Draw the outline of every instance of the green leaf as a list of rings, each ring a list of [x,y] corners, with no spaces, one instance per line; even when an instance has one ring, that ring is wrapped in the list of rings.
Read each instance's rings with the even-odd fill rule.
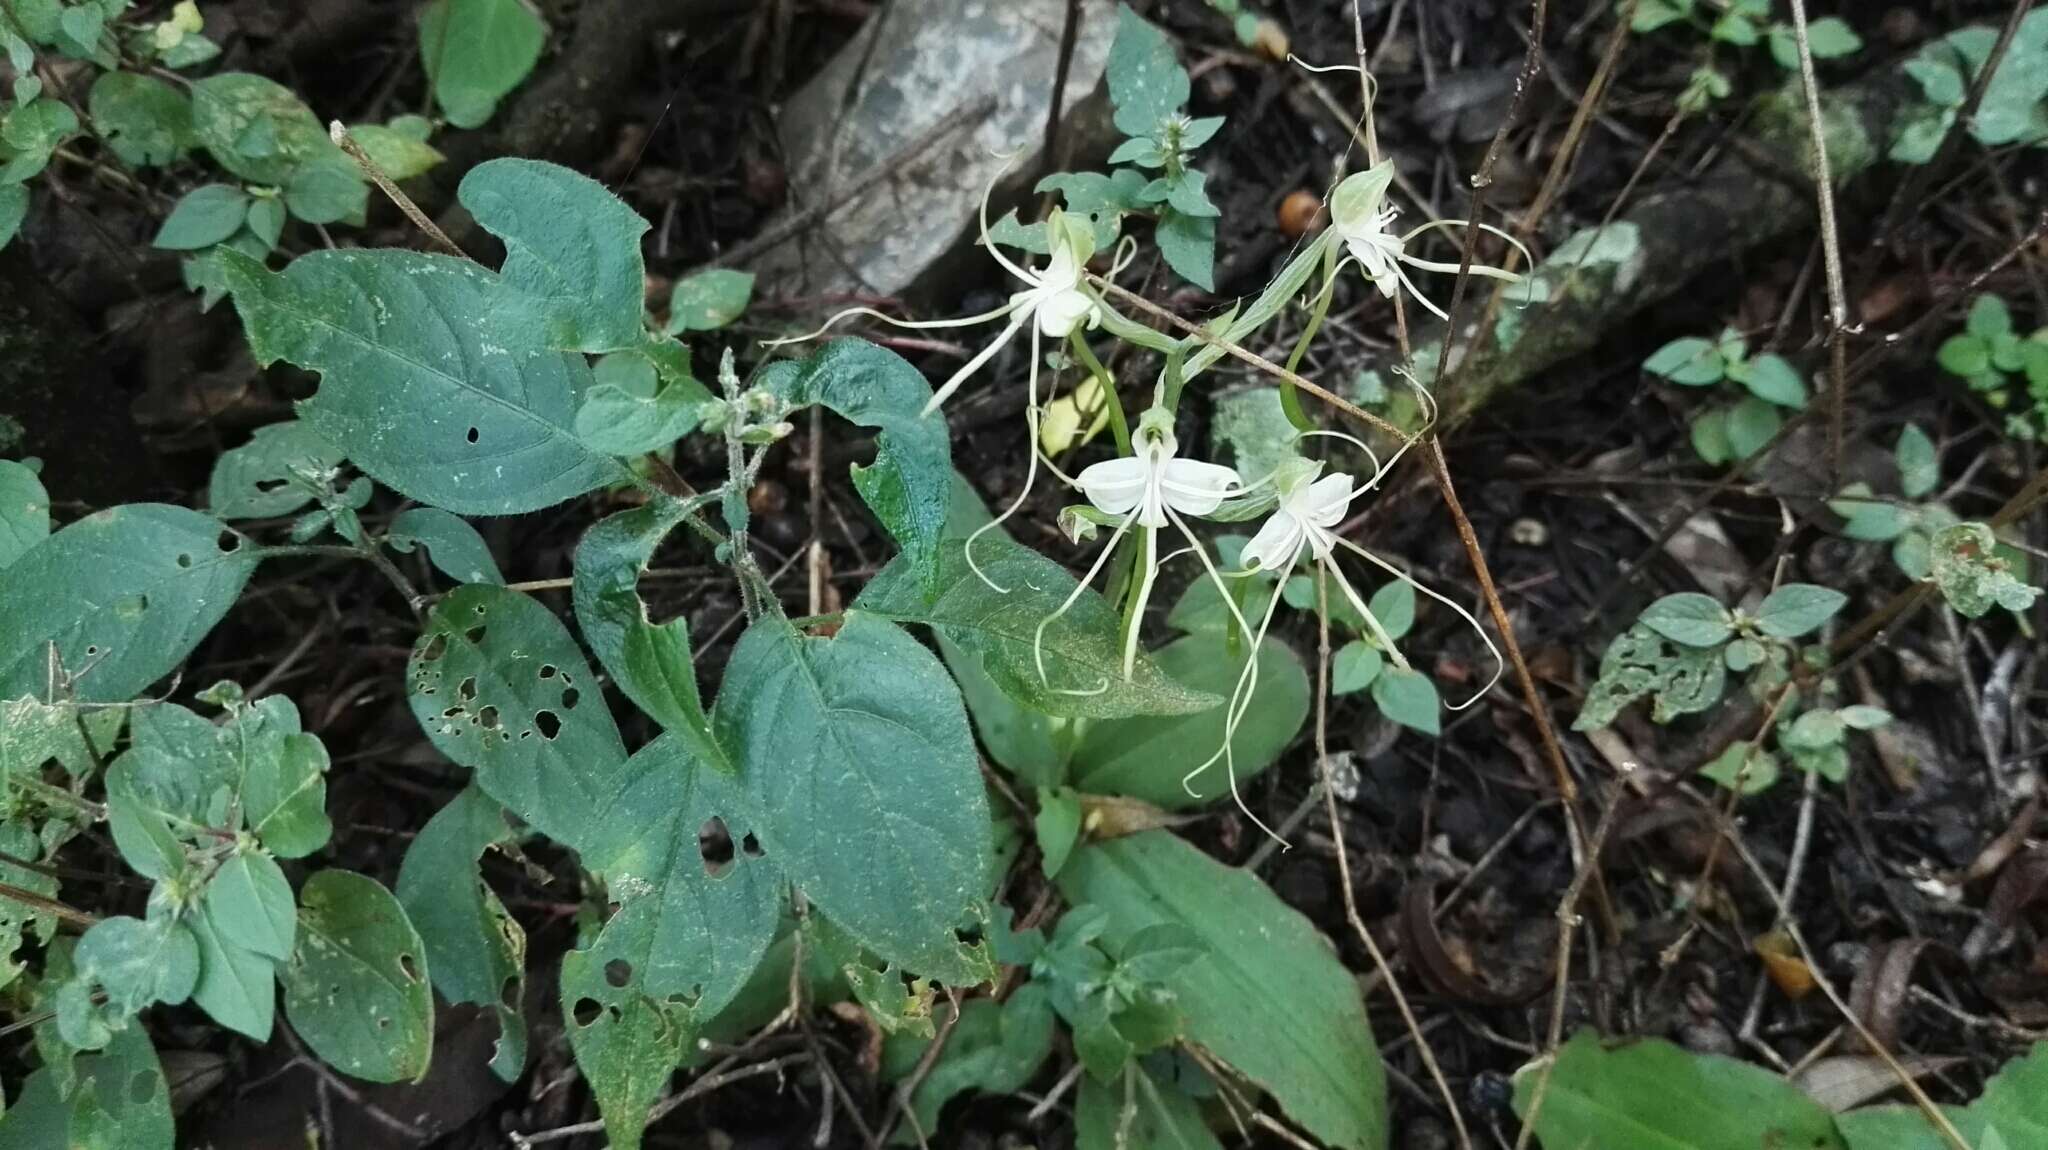
[[[1784,358],[1775,354],[1767,353],[1756,357],[1745,365],[1747,370],[1739,382],[1754,396],[1775,405],[1796,410],[1803,409],[1808,399],[1807,387],[1799,372]]]
[[[1166,717],[1149,716],[1088,723],[1071,758],[1076,787],[1090,793],[1128,795],[1174,810],[1197,805],[1230,795],[1230,776],[1221,757],[1184,787],[1182,777],[1217,754],[1224,744],[1226,705],[1217,705],[1196,713]],[[1235,777],[1240,785],[1270,767],[1306,722],[1310,701],[1309,678],[1294,650],[1270,636],[1260,647],[1254,701],[1244,714],[1232,742]],[[1228,698],[1251,656],[1248,638],[1232,650],[1221,632],[1188,635],[1152,653],[1161,671],[1189,687]]]
[[[0,460],[0,568],[8,567],[50,534],[49,498],[36,472],[24,464],[11,460]]]
[[[1214,291],[1215,218],[1192,216],[1170,208],[1161,213],[1154,232],[1154,239],[1169,267],[1189,282],[1206,291]]]
[[[639,243],[648,223],[601,184],[568,168],[531,160],[503,158],[482,163],[463,178],[457,196],[481,226],[504,241],[508,253],[501,271],[504,284],[541,301],[547,320],[547,344],[560,349],[598,353],[639,346],[646,338],[644,319],[645,272]],[[518,0],[504,0],[518,8]]]
[[[1727,463],[1733,456],[1733,449],[1728,440],[1727,410],[1718,406],[1698,411],[1692,418],[1689,427],[1691,442],[1700,458],[1708,464],[1717,466]]]
[[[199,951],[191,931],[168,915],[156,914],[147,922],[127,916],[110,917],[93,925],[79,940],[74,953],[74,977],[56,992],[58,1030],[67,1044],[82,1049],[97,1050],[107,1046],[117,1031],[125,1030],[138,1012],[157,1002],[177,1004],[189,997],[199,975]]]
[[[203,902],[187,920],[198,942],[200,953],[200,976],[192,994],[192,1001],[220,1025],[262,1043],[269,1042],[274,1022],[276,965],[273,961],[234,944],[230,931],[215,922],[210,907]]]
[[[297,511],[316,499],[319,477],[335,475],[344,457],[309,425],[296,419],[258,428],[247,443],[222,453],[215,463],[209,485],[208,506],[215,515],[228,519],[277,518]]]
[[[247,216],[250,198],[241,188],[223,184],[208,184],[195,189],[180,199],[153,238],[152,246],[169,250],[196,250],[210,247],[228,238],[240,229]]]
[[[1894,454],[1900,473],[1903,493],[1909,499],[1921,499],[1931,494],[1940,484],[1940,468],[1935,446],[1929,436],[1916,425],[1908,424],[1902,431],[1896,445]]]
[[[1066,787],[1043,788],[1038,794],[1039,808],[1035,818],[1034,830],[1041,853],[1041,869],[1047,878],[1055,878],[1079,840],[1082,824],[1082,806],[1075,791]]]
[[[451,123],[460,128],[478,128],[492,116],[499,101],[525,80],[538,60],[549,30],[541,19],[523,0],[434,0],[420,13],[419,52],[436,100]]]
[[[1428,735],[1435,736],[1441,733],[1441,701],[1433,681],[1424,673],[1394,667],[1385,671],[1373,681],[1371,689],[1373,701],[1387,718]]]
[[[483,878],[478,856],[488,850],[515,842],[503,808],[472,785],[462,791],[428,821],[406,852],[396,884],[396,897],[419,933],[434,988],[451,1004],[471,1003],[494,1011],[501,1030],[490,1067],[504,1081],[513,1081],[525,1070],[527,1035],[520,1004],[524,994],[526,934]]]
[[[1836,17],[1823,17],[1808,24],[1808,42],[1811,53],[1817,59],[1832,59],[1852,54],[1861,49],[1862,43],[1860,38],[1846,22]]]
[[[503,584],[505,580],[483,539],[468,522],[448,512],[429,507],[410,508],[393,518],[387,530],[386,542],[399,551],[409,553],[417,546],[424,545],[433,564],[445,574],[461,583]]]
[[[1081,1078],[1075,1104],[1075,1150],[1222,1150],[1222,1145],[1204,1121],[1198,1102],[1173,1086],[1158,1084],[1141,1064],[1132,1063],[1114,1083],[1102,1083],[1091,1075]]]
[[[855,607],[896,621],[930,624],[956,647],[979,658],[982,672],[1011,698],[1033,710],[1052,716],[1090,718],[1189,714],[1217,707],[1220,696],[1192,688],[1162,672],[1152,659],[1140,658],[1129,681],[1123,677],[1119,614],[1095,590],[1083,590],[1064,614],[1039,631],[1076,590],[1076,582],[1063,566],[993,531],[973,542],[973,559],[980,575],[968,563],[964,542],[946,541],[938,555],[935,578],[924,580],[908,554],[895,559],[861,592]]]
[[[1007,1096],[1025,1088],[1052,1051],[1056,1020],[1043,986],[1027,982],[1001,1003],[987,998],[972,999],[962,1006],[947,1043],[925,1073],[910,1099],[911,1121],[900,1127],[894,1141],[900,1145],[917,1145],[920,1130],[926,1138],[936,1135],[941,1110],[952,1097],[971,1091]],[[921,1064],[934,1039],[901,1033],[890,1037],[883,1049],[883,1079],[901,1082]]]
[[[2029,609],[2041,591],[2025,584],[2013,572],[2011,561],[1999,553],[1998,541],[1989,527],[1981,523],[1965,522],[1941,530],[1931,541],[1931,576],[1951,608],[1968,618],[1979,618],[1998,605],[2016,613]],[[0,588],[5,586],[7,575],[27,564],[27,560],[0,576]]]
[[[193,134],[191,101],[180,91],[159,78],[132,71],[121,70],[104,72],[94,81],[89,98],[89,115],[97,131],[121,162],[132,167],[162,166],[175,161],[191,146]]]
[[[990,759],[1025,783],[1038,786],[1058,785],[1065,776],[1066,751],[1055,742],[1055,727],[1064,727],[1066,723],[1018,704],[988,676],[979,657],[955,645],[941,632],[934,632],[934,639],[959,689],[973,725]]]
[[[1397,579],[1384,585],[1369,598],[1367,607],[1379,622],[1390,639],[1398,640],[1406,636],[1413,626],[1416,608],[1414,587],[1408,583]]]
[[[350,162],[333,142],[317,117],[291,90],[264,77],[248,73],[221,73],[195,81],[191,88],[193,131],[197,140],[225,170],[247,182],[284,187],[301,165],[318,162],[346,167]]]
[[[1631,30],[1637,32],[1652,31],[1684,19],[1691,13],[1693,0],[1640,0],[1631,23]]]
[[[597,681],[563,623],[539,602],[520,592],[485,584],[468,584],[447,595],[430,614],[408,665],[409,703],[433,744],[457,763],[476,769],[475,782],[483,791],[550,838],[574,847],[586,842],[598,814],[615,792],[626,751]]]
[[[315,251],[276,275],[234,252],[220,254],[254,353],[264,365],[283,359],[323,375],[320,391],[299,405],[300,417],[370,476],[405,495],[462,514],[510,514],[542,508],[629,476],[617,462],[581,443],[572,430],[574,404],[591,377],[583,358],[546,349],[530,305],[494,275],[470,263],[415,252]]]
[[[676,283],[671,294],[669,318],[665,330],[672,335],[687,332],[711,331],[727,326],[742,314],[750,301],[755,281],[754,273],[728,269],[714,268],[685,277]]]
[[[17,234],[25,219],[29,204],[28,188],[19,184],[0,184],[0,249],[5,249]]]
[[[674,504],[643,507],[618,513],[600,522],[587,533],[575,552],[572,595],[577,621],[589,645],[621,690],[636,706],[683,739],[696,756],[730,775],[734,769],[713,736],[697,685],[686,616],[655,625],[637,591],[637,581],[666,535],[683,518],[684,508]]]
[[[1847,604],[1847,596],[1832,589],[1809,584],[1787,584],[1771,592],[1760,604],[1757,611],[1757,625],[1768,635],[1782,639],[1797,638],[1817,630]]]
[[[1651,355],[1643,364],[1644,370],[1679,384],[1690,386],[1703,386],[1720,381],[1725,373],[1726,362],[1716,344],[1704,338],[1686,337],[1667,343]]]
[[[775,365],[764,382],[793,407],[820,405],[859,426],[878,429],[876,458],[870,467],[852,466],[852,483],[933,591],[939,577],[938,551],[951,501],[952,473],[949,432],[942,414],[922,412],[933,392],[920,373],[894,352],[853,338],[834,341],[794,366]]]
[[[1153,831],[1082,847],[1060,874],[1059,888],[1076,906],[1098,906],[1110,912],[1107,940],[1116,946],[1157,922],[1177,924],[1197,938],[1206,954],[1164,978],[1184,1019],[1184,1035],[1269,1092],[1293,1121],[1325,1144],[1350,1150],[1376,1150],[1385,1145],[1387,1126],[1384,1075],[1355,980],[1324,936],[1248,871],[1223,865],[1166,831]]]
[[[70,524],[0,572],[0,699],[43,694],[48,689],[46,652],[54,642],[61,667],[76,677],[75,694],[81,702],[128,702],[177,666],[230,607],[257,564],[256,550],[217,520],[183,508],[157,504],[132,504],[109,509]]]
[[[1595,730],[1611,724],[1622,709],[1645,695],[1654,695],[1653,719],[1662,724],[1680,715],[1701,712],[1718,701],[1726,685],[1726,668],[1722,652],[1714,648],[1699,648],[1676,644],[1639,622],[1611,642],[1602,659],[1599,675],[1574,725],[1574,730]]]
[[[1874,498],[1867,484],[1853,483],[1843,487],[1841,497],[1828,501],[1828,507],[1845,520],[1841,534],[1851,539],[1866,541],[1886,541],[1897,537],[1914,525],[1915,515],[1912,509]]]
[[[985,916],[992,858],[990,817],[973,745],[957,692],[938,660],[894,624],[853,610],[834,638],[805,637],[779,618],[756,621],[733,647],[714,718],[716,731],[756,808],[756,833],[767,853],[826,915],[891,965],[957,986],[978,984],[992,975],[985,955],[963,946],[953,931],[971,916]]]
[[[1995,294],[1986,293],[1976,296],[1966,318],[1966,332],[1983,340],[1988,341],[2000,335],[2010,334],[2014,329],[2009,309],[2003,299]]]
[[[1333,655],[1330,673],[1330,693],[1339,696],[1355,693],[1371,686],[1380,676],[1384,667],[1384,658],[1376,648],[1362,640],[1351,640]]]
[[[403,181],[422,175],[445,162],[445,156],[420,137],[394,126],[366,124],[350,127],[349,133],[363,149],[377,168],[393,181]]]
[[[1730,11],[1722,14],[1712,25],[1709,34],[1712,39],[1742,47],[1754,45],[1760,38],[1760,33],[1755,24],[1742,12]]]
[[[1804,1150],[1844,1150],[1829,1113],[1781,1076],[1733,1058],[1690,1053],[1662,1040],[1640,1040],[1609,1050],[1593,1033],[1582,1031],[1557,1052],[1536,1124],[1537,1136],[1545,1148],[1607,1146],[1625,1129],[1631,1150],[1712,1150],[1740,1146],[1796,1146]],[[1534,1062],[1516,1073],[1516,1113],[1527,1115],[1541,1070]]]
[[[170,1091],[147,1035],[137,1026],[117,1033],[102,1053],[78,1058],[70,1065],[68,1093],[57,1069],[47,1065],[28,1076],[11,1108],[0,1116],[0,1144],[11,1150],[172,1150],[175,1140]]]
[[[314,1053],[339,1070],[373,1082],[420,1081],[427,1072],[432,1046],[433,1006],[424,946],[397,899],[375,880],[344,870],[323,870],[310,877],[301,890],[298,945],[282,973],[286,1012],[296,1033]]]
[[[11,157],[0,168],[0,185],[20,183],[42,172],[57,149],[78,131],[79,125],[75,114],[67,104],[44,96],[17,106],[0,119],[0,145],[4,145]]]
[[[1727,433],[1730,448],[1736,458],[1745,459],[1759,451],[1775,437],[1782,426],[1782,419],[1777,406],[1752,396],[1739,401],[1728,410]]]
[[[141,870],[152,855],[163,857],[174,871],[180,862],[177,836],[212,847],[219,831],[234,833],[247,827],[270,853],[289,858],[303,857],[325,845],[332,831],[325,810],[324,774],[330,762],[318,738],[302,731],[297,710],[285,696],[271,696],[237,708],[220,728],[181,707],[162,703],[137,712],[131,747],[110,766],[107,781],[109,797],[125,804],[112,820],[116,841],[131,864]],[[173,836],[170,850],[161,848],[166,834]],[[143,870],[154,878],[170,872]]]
[[[1980,375],[1990,369],[1991,346],[1987,338],[1969,334],[1959,334],[1950,337],[1941,344],[1936,353],[1936,363],[1949,373],[1967,379]]]
[[[1119,4],[1117,28],[1106,66],[1106,82],[1114,109],[1115,126],[1127,137],[1150,136],[1164,120],[1178,112],[1190,95],[1190,79],[1178,62],[1172,44],[1161,30],[1143,19],[1126,4]]]
[[[295,940],[295,911],[290,887],[277,863],[261,852],[245,851],[233,855],[210,879],[202,897],[217,927],[239,947],[281,962],[290,958]]]
[[[2036,1043],[2027,1054],[2013,1059],[1986,1083],[1982,1095],[1967,1108],[1943,1107],[1946,1114],[1970,1145],[1989,1150],[1994,1138],[2012,1147],[2037,1146],[2048,1140],[2048,1044]],[[1950,1145],[1915,1106],[1900,1105],[1859,1108],[1836,1118],[1849,1150],[1943,1150]]]
[[[1638,618],[1641,624],[1674,641],[1691,647],[1706,648],[1718,646],[1733,636],[1733,615],[1714,598],[1697,592],[1682,592],[1662,597],[1649,605]]]
[[[1778,781],[1781,769],[1775,756],[1762,749],[1752,749],[1746,741],[1737,741],[1701,769],[1700,774],[1731,790],[1739,789],[1742,795],[1756,794],[1768,789]]]
[[[280,241],[287,216],[286,206],[279,198],[272,196],[253,199],[250,206],[246,223],[248,234],[260,241],[265,248],[274,250]]]
[[[593,962],[585,952],[572,950],[563,956],[561,966],[561,1008],[578,1071],[589,1084],[603,1120],[606,1138],[612,1150],[639,1150],[650,1107],[661,1097],[696,1032],[682,1009],[640,992],[630,981],[615,986],[600,962]]]
[[[312,224],[327,224],[348,221],[361,222],[367,210],[368,185],[352,162],[343,157],[326,157],[301,164],[292,173],[283,190],[285,205],[293,217]]]
[[[594,372],[595,384],[576,412],[575,428],[584,443],[594,449],[614,456],[635,456],[662,450],[697,427],[713,397],[702,384],[685,372],[665,371],[650,355],[651,348],[614,353],[599,360]],[[687,351],[680,357],[687,365]]]

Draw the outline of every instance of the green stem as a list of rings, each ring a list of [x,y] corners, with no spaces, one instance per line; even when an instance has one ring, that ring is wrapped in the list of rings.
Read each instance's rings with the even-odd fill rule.
[[[1333,260],[1335,248],[1331,247],[1325,249],[1331,254],[1325,258],[1325,276],[1323,285],[1316,297],[1308,319],[1285,364],[1288,374],[1296,373],[1299,364],[1326,317],[1334,292],[1335,281]],[[1300,431],[1314,430],[1315,425],[1303,410],[1297,389],[1291,381],[1283,378],[1279,384],[1282,406],[1290,422]]]
[[[1132,454],[1132,445],[1126,417],[1113,376],[1099,360],[1077,328],[1069,333],[1069,344],[1097,380],[1110,421],[1113,436],[1120,455],[1127,456]]]

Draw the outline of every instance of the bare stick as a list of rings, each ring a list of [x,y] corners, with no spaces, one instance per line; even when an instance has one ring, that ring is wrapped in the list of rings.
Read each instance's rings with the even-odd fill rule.
[[[331,121],[329,132],[331,139],[412,223],[446,254],[463,259],[471,258],[388,177],[355,139],[340,120]]]
[[[1809,124],[1812,158],[1829,305],[1830,396],[1828,413],[1827,468],[1829,489],[1839,488],[1845,419],[1847,379],[1846,340],[1849,319],[1835,211],[1830,164],[1826,146],[1818,88],[1809,37],[1805,0],[1791,0],[1794,33]]]

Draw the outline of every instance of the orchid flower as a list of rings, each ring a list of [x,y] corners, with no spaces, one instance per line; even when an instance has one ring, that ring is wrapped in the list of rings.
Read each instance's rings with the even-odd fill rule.
[[[1135,524],[1141,531],[1139,561],[1143,571],[1132,607],[1132,618],[1141,620],[1162,562],[1158,550],[1157,531],[1170,525],[1176,527],[1213,573],[1213,568],[1181,516],[1206,516],[1247,489],[1235,468],[1180,457],[1170,413],[1155,405],[1141,416],[1132,436],[1133,455],[1096,463],[1083,470],[1074,481],[1096,511],[1117,520],[1111,537],[1086,574],[1057,610],[1040,622],[1034,636],[1034,652],[1042,682],[1046,680],[1042,647],[1043,631],[1067,611],[1100,572],[1126,531]],[[1128,682],[1134,671],[1140,627],[1133,625],[1126,633],[1121,672]]]
[[[1391,230],[1399,211],[1386,202],[1394,172],[1392,159],[1386,159],[1368,169],[1345,177],[1331,194],[1330,205],[1334,233],[1347,252],[1346,258],[1359,264],[1367,279],[1387,298],[1394,298],[1398,287],[1404,287],[1419,304],[1442,320],[1449,317],[1410,280],[1403,266],[1454,274],[1460,271],[1460,264],[1429,261],[1406,254],[1407,245],[1424,233],[1437,228],[1475,227],[1506,240],[1529,259],[1529,252],[1519,241],[1498,228],[1463,220],[1435,220],[1400,235]],[[1498,268],[1474,264],[1470,273],[1514,283],[1523,281],[1521,275]]]

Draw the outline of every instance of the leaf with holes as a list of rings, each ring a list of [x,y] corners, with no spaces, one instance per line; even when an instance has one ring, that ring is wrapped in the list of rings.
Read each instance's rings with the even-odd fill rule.
[[[319,392],[299,405],[299,416],[370,476],[406,495],[460,514],[497,515],[536,510],[629,476],[615,460],[584,445],[572,428],[577,396],[590,385],[589,367],[582,358],[546,346],[546,324],[535,303],[484,268],[444,257],[401,251],[319,251],[301,258],[277,274],[252,258],[224,249],[219,258],[257,360],[266,365],[282,359],[322,375]]]
[[[598,182],[564,167],[525,159],[501,158],[477,166],[463,179],[457,195],[479,224],[503,241],[508,252],[500,273],[505,285],[542,302],[550,346],[598,354],[637,346],[647,339],[644,317],[645,274],[639,241],[648,228],[646,221]]]
[[[435,567],[458,582],[502,585],[505,581],[486,544],[473,526],[459,517],[437,508],[419,507],[406,510],[392,519],[385,539],[394,549],[408,553],[424,544]]]
[[[1967,618],[1980,618],[1997,605],[2017,614],[2030,608],[2041,592],[2018,577],[2024,570],[2000,545],[1994,532],[1984,523],[1964,522],[1942,529],[1930,542],[1930,576],[1949,605]],[[6,573],[0,573],[0,587],[5,585]]]
[[[1082,733],[1072,757],[1073,780],[1081,791],[1137,797],[1172,810],[1199,805],[1230,795],[1231,777],[1218,753],[1224,745],[1225,705],[1220,703],[1196,714],[1165,717],[1151,716],[1091,723]],[[1308,676],[1292,648],[1270,636],[1259,648],[1254,704],[1245,712],[1232,740],[1232,764],[1240,785],[1273,764],[1307,719],[1311,694]],[[1236,688],[1249,659],[1249,642],[1241,639],[1234,649],[1220,631],[1188,635],[1152,653],[1162,671],[1187,686],[1225,698]],[[1214,758],[1208,770],[1183,784],[1183,775]]]
[[[176,160],[193,144],[192,103],[183,93],[166,82],[138,71],[103,72],[94,82],[89,97],[89,114],[96,130],[119,159],[131,167],[161,166]]]
[[[137,1026],[116,1034],[102,1053],[78,1058],[61,1067],[47,1063],[29,1076],[0,1120],[0,1144],[11,1150],[172,1150],[175,1140],[170,1091],[149,1037]]]
[[[637,580],[665,536],[686,515],[686,505],[668,503],[632,509],[606,518],[585,534],[574,555],[573,600],[577,621],[587,642],[622,691],[636,706],[683,739],[698,758],[729,774],[733,769],[714,738],[698,692],[686,617],[655,625],[637,591]]]
[[[423,67],[432,85],[435,99],[453,126],[466,129],[479,127],[491,117],[499,102],[532,72],[546,40],[547,26],[524,0],[433,0],[420,15],[419,46]]]
[[[290,961],[281,971],[286,1011],[293,1028],[312,1051],[338,1070],[374,1082],[418,1081],[425,1076],[431,1056],[433,1005],[424,946],[398,900],[375,880],[347,871],[323,870],[310,877],[301,889],[298,940]]]
[[[938,553],[953,495],[949,429],[942,415],[922,413],[933,392],[921,374],[897,353],[857,339],[841,339],[830,344],[799,363],[771,365],[760,385],[771,388],[793,407],[821,405],[857,425],[878,429],[876,459],[870,467],[852,466],[854,486],[887,529],[930,589],[935,589],[939,573]]]
[[[521,1005],[525,982],[526,935],[482,877],[479,856],[489,849],[515,841],[503,808],[473,785],[464,789],[428,821],[405,854],[394,892],[420,936],[433,985],[450,1004],[472,1003],[495,1011],[501,1032],[490,1066],[501,1079],[511,1082],[525,1070],[527,1037]]]
[[[35,470],[22,463],[11,460],[0,460],[0,568],[6,568],[50,534],[49,498]]]
[[[74,691],[80,702],[127,702],[174,669],[227,611],[257,565],[257,551],[216,519],[186,509],[161,504],[131,504],[108,509],[66,526],[0,572],[0,699],[44,694],[48,687],[47,649],[54,642],[61,670],[75,678]]]
[[[222,453],[216,461],[209,482],[208,506],[215,515],[231,519],[282,517],[299,510],[317,498],[319,477],[335,475],[344,457],[306,423],[294,419],[258,428],[247,443]]]
[[[992,862],[991,820],[972,740],[958,692],[935,657],[894,624],[853,610],[834,638],[806,637],[781,619],[760,619],[745,632],[732,651],[714,717],[715,729],[755,806],[755,831],[767,853],[824,913],[896,968],[960,986],[979,984],[993,974],[984,950],[962,944],[954,930],[985,914]]]
[[[561,966],[561,1005],[576,1066],[594,1094],[612,1150],[639,1150],[649,1110],[662,1095],[696,1032],[682,1008],[668,1005],[629,986],[613,986],[601,963],[591,961],[585,952],[572,950],[563,956]]]
[[[413,652],[408,671],[410,706],[432,743],[454,761],[475,769],[477,786],[551,839],[578,848],[586,841],[598,813],[616,790],[626,750],[594,677],[566,628],[553,613],[525,593],[474,583],[457,589],[436,605]]]
[[[897,621],[930,624],[959,649],[979,656],[982,671],[1008,695],[1033,710],[1059,717],[1092,718],[1189,714],[1219,707],[1222,696],[1193,688],[1165,674],[1152,659],[1141,657],[1128,680],[1123,673],[1117,611],[1093,589],[1082,589],[1062,615],[1059,610],[1077,590],[1075,579],[1062,565],[993,531],[974,541],[972,566],[963,542],[947,541],[939,552],[935,578],[927,580],[908,554],[893,560],[862,592],[854,606]]]
[[[144,1008],[158,1002],[177,1004],[189,997],[199,974],[199,950],[191,931],[171,915],[157,912],[147,921],[125,916],[110,917],[93,925],[79,940],[73,954],[74,976],[55,993],[58,1029],[65,1042],[80,1049],[100,1050]]]
[[[1168,831],[1149,831],[1079,848],[1059,876],[1059,889],[1077,906],[1099,906],[1110,913],[1105,937],[1116,952],[1139,930],[1174,923],[1199,940],[1203,955],[1163,977],[1183,1018],[1183,1038],[1204,1048],[1271,1093],[1294,1121],[1329,1146],[1360,1150],[1386,1145],[1386,1083],[1354,975],[1340,963],[1328,939],[1249,871],[1219,863]]]

